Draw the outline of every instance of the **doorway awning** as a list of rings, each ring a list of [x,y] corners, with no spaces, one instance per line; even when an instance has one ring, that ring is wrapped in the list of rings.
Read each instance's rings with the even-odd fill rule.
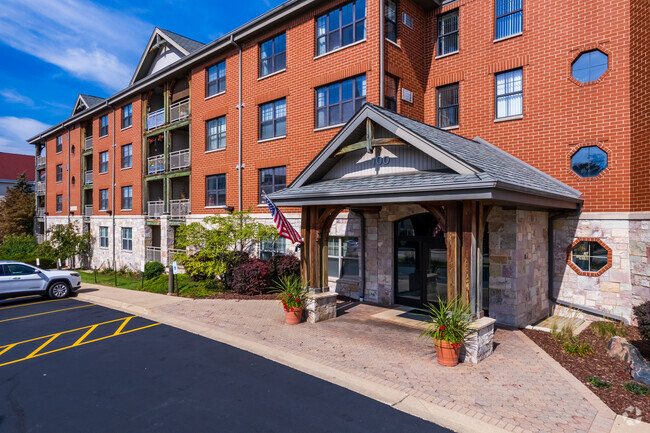
[[[382,204],[416,202],[432,202],[458,200],[480,200],[506,205],[521,205],[543,208],[576,209],[582,201],[580,192],[572,188],[478,137],[472,140],[414,120],[372,104],[365,104],[287,188],[269,196],[279,206],[289,206]]]

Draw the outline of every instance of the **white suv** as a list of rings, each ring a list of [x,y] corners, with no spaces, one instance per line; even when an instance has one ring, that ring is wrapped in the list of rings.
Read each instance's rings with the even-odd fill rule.
[[[76,272],[55,270],[51,271],[47,271],[24,263],[12,261],[0,261],[0,298],[19,295],[23,295],[36,294],[45,295],[51,298],[63,298],[69,296],[71,292],[80,288],[81,282],[80,274]]]

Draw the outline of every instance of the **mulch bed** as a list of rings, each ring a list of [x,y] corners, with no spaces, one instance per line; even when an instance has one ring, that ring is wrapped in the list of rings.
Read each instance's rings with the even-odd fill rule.
[[[586,342],[593,348],[593,354],[583,357],[569,354],[563,350],[562,344],[552,339],[549,333],[543,331],[524,329],[523,333],[527,336],[583,383],[617,414],[623,415],[629,407],[640,408],[643,421],[650,422],[650,395],[636,395],[623,388],[624,383],[633,381],[628,370],[628,364],[622,361],[613,359],[607,355],[608,338],[602,338],[595,335],[590,327],[579,335],[581,341]],[[650,342],[642,341],[637,327],[627,326],[627,339],[638,348],[647,360],[650,354]],[[594,376],[611,383],[612,387],[608,389],[598,389],[586,381],[589,376]],[[634,418],[638,418],[635,410],[627,412]]]

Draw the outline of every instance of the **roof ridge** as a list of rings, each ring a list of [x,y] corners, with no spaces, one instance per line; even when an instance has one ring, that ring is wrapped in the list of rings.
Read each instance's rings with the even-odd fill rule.
[[[206,45],[206,43],[204,43],[195,39],[185,36],[167,29],[165,29],[156,26],[155,28],[165,33],[184,38],[194,42],[198,43],[202,45]]]

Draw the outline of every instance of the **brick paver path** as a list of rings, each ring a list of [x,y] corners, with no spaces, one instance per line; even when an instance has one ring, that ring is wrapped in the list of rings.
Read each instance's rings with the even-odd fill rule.
[[[495,334],[496,347],[493,355],[479,364],[463,364],[455,368],[446,368],[437,364],[431,341],[419,337],[420,330],[371,317],[384,309],[362,304],[355,304],[335,319],[315,324],[285,325],[283,313],[278,301],[195,300],[171,305],[158,306],[155,310],[191,318],[236,335],[240,335],[267,345],[282,349],[407,393],[414,396],[486,421],[510,431],[549,432],[570,432],[609,431],[608,427],[600,429],[596,420],[598,409],[584,397],[584,392],[571,385],[550,364],[549,358],[539,354],[542,350],[523,340],[518,331],[498,329]]]

